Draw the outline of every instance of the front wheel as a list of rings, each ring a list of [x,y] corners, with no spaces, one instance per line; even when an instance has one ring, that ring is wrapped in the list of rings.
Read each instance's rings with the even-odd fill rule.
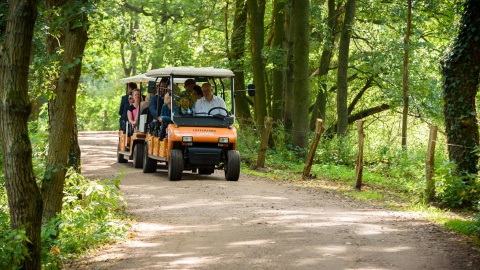
[[[125,159],[123,154],[120,153],[120,143],[119,141],[117,148],[117,162],[120,163],[126,163],[129,161]]]
[[[134,146],[133,157],[133,164],[135,168],[142,168],[144,149],[144,145],[140,143],[138,143]]]
[[[184,163],[182,151],[178,149],[172,149],[170,152],[170,159],[168,163],[168,177],[170,181],[181,180],[183,170],[184,166]]]
[[[227,153],[227,162],[225,168],[225,179],[229,181],[238,181],[240,174],[240,169],[241,165],[240,160],[240,155],[239,151],[235,150],[229,150]]]
[[[157,161],[148,157],[148,144],[146,143],[144,147],[143,162],[143,172],[146,173],[151,173],[156,171]]]

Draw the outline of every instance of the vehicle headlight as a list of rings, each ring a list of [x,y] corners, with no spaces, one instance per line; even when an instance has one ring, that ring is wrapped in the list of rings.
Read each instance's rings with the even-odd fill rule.
[[[225,144],[229,143],[229,138],[227,137],[220,137],[218,140],[219,143],[224,143]]]
[[[193,137],[191,136],[183,136],[182,138],[182,142],[193,142]]]

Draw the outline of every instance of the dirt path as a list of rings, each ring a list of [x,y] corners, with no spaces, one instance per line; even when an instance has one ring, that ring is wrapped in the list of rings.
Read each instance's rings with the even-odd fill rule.
[[[182,181],[172,182],[167,180],[167,171],[160,167],[155,174],[143,174],[141,169],[134,169],[131,162],[124,164],[117,164],[115,159],[116,133],[97,133],[80,133],[80,138],[84,174],[90,178],[109,178],[124,172],[121,188],[128,203],[128,211],[136,217],[137,222],[133,226],[134,238],[112,246],[82,260],[79,269],[329,269],[480,269],[480,259],[478,253],[461,238],[421,219],[414,214],[375,208],[325,191],[301,188],[292,184],[245,175],[237,182],[226,182],[222,173],[207,176],[185,173]],[[106,136],[110,139],[101,141]]]

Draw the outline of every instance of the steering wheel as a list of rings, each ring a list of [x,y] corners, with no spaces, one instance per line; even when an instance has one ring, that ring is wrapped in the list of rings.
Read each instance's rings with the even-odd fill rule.
[[[210,109],[207,114],[210,115],[212,115],[211,112],[216,109],[218,109],[222,110],[226,112],[226,113],[228,117],[229,113],[227,109],[223,107],[214,107]]]

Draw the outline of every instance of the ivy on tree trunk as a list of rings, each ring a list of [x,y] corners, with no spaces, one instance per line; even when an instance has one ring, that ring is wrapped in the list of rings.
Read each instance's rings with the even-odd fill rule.
[[[444,110],[445,124],[448,145],[449,159],[457,165],[456,171],[458,175],[477,174],[479,134],[476,106],[476,96],[478,88],[480,65],[480,6],[477,1],[471,0],[465,4],[458,35],[450,52],[446,53],[442,61]]]

